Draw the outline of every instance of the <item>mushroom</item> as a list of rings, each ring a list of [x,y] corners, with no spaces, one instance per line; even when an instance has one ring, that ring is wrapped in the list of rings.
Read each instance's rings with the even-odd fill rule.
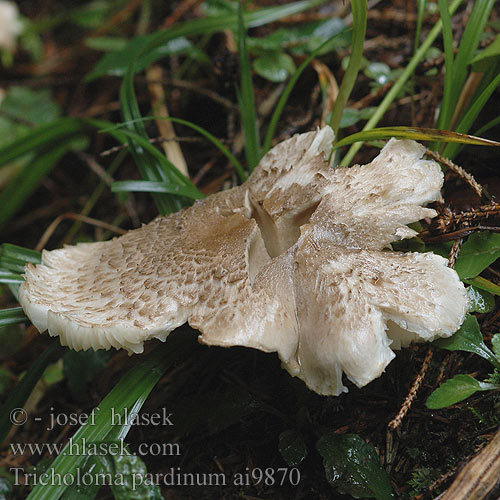
[[[23,25],[19,17],[19,10],[15,2],[4,0],[0,0],[0,50],[5,49],[11,51],[15,49],[16,41],[17,36],[23,31]]]
[[[312,390],[325,395],[337,395],[346,390],[342,382],[342,373],[360,388],[382,374],[397,349],[414,341],[427,341],[452,335],[463,322],[469,304],[464,286],[444,258],[430,253],[404,253],[391,251],[390,243],[417,234],[407,224],[437,214],[423,205],[439,198],[444,176],[436,162],[421,159],[426,149],[414,141],[391,139],[369,165],[330,169],[327,160],[333,140],[333,131],[327,127],[285,140],[266,154],[244,185],[210,196],[177,213],[157,218],[147,225],[106,242],[84,243],[42,253],[42,265],[27,265],[18,300],[37,329],[59,337],[62,343],[74,349],[125,348],[131,353],[141,353],[144,341],[155,337],[164,341],[170,332],[186,322],[201,332],[199,340],[207,345],[252,347],[267,352],[277,352],[289,374],[300,377]]]

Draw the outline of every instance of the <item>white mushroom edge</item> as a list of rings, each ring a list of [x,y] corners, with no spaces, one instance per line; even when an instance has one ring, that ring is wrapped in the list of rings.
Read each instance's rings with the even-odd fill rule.
[[[269,151],[244,185],[210,196],[177,213],[161,218],[110,241],[76,245],[42,253],[42,265],[27,265],[19,296],[20,304],[39,331],[45,331],[73,349],[125,348],[131,353],[142,353],[144,341],[155,337],[163,341],[171,331],[186,322],[201,332],[200,341],[208,345],[245,346],[278,353],[284,367],[321,395],[337,395],[347,390],[342,381],[342,373],[360,388],[379,376],[394,356],[393,350],[409,344],[452,335],[463,322],[469,304],[465,288],[444,258],[431,253],[392,252],[390,243],[416,235],[406,224],[437,214],[422,205],[439,199],[444,177],[437,163],[422,159],[426,148],[413,141],[391,139],[370,165],[331,169],[327,162],[333,139],[332,129],[326,128],[295,136]]]

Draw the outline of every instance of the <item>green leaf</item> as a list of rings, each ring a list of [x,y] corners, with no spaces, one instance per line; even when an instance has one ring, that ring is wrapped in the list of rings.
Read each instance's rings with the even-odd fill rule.
[[[451,351],[459,350],[474,353],[491,362],[496,368],[500,368],[500,363],[491,351],[485,344],[477,320],[474,316],[468,314],[464,322],[458,331],[453,336],[446,338],[441,338],[433,342],[433,344],[441,348]]]
[[[323,21],[301,24],[300,26],[283,28],[278,29],[266,36],[256,38],[248,37],[248,44],[249,50],[258,52],[259,50],[284,52],[282,51],[287,50],[296,55],[306,55],[318,49],[318,47],[327,41],[331,42],[323,46],[317,55],[326,54],[336,48],[342,48],[348,46],[352,40],[349,32],[346,28],[346,24],[339,18],[333,17]],[[342,32],[344,36],[340,37],[335,37]]]
[[[111,489],[116,500],[163,500],[159,486],[152,483],[151,479],[147,475],[147,470],[146,466],[141,458],[135,455],[130,454],[115,454],[97,455],[96,457],[103,469],[105,474],[109,474],[113,477],[121,479],[111,484]]]
[[[491,311],[495,306],[495,300],[492,294],[486,291],[477,288],[473,286],[469,286],[466,290],[469,297],[470,303],[469,308],[469,312],[486,313]]]
[[[355,498],[369,498],[374,497],[378,500],[394,499],[389,479],[385,470],[381,467],[379,458],[374,447],[366,442],[359,436],[355,434],[342,435],[331,433],[322,436],[317,443],[317,448],[323,459],[327,479],[339,493],[351,495]]]
[[[498,360],[500,361],[500,333],[496,333],[498,334],[493,335],[491,342],[493,351]]]
[[[434,391],[429,397],[426,402],[426,406],[430,409],[437,409],[450,406],[467,398],[478,391],[483,391],[499,389],[496,385],[490,384],[478,381],[469,375],[464,374],[460,374],[447,381]]]
[[[32,126],[46,124],[56,120],[60,114],[60,110],[57,104],[51,98],[49,91],[45,89],[36,91],[24,86],[11,86],[0,104],[0,109],[1,113]]]
[[[95,351],[90,349],[85,351],[76,351],[70,350],[63,356],[63,369],[69,390],[76,401],[83,401],[87,396],[87,389],[89,384],[93,381],[96,376],[104,367],[112,354],[108,351],[101,350]]]
[[[238,25],[238,15],[234,12],[210,17],[196,19],[180,23],[166,30],[141,37],[135,37],[120,51],[107,54],[100,60],[92,72],[87,77],[88,81],[106,75],[123,76],[129,68],[130,62],[130,54],[139,49],[150,65],[163,55],[155,49],[164,45],[171,40],[178,38],[201,34],[208,34],[227,29],[236,30]],[[258,9],[244,13],[244,23],[248,28],[260,26],[276,21],[284,17],[296,14],[324,3],[325,0],[308,0],[288,3],[280,6]],[[138,65],[132,70],[137,71],[141,70],[141,62],[138,60]],[[152,51],[156,57],[151,56]],[[137,43],[138,38],[142,40]]]
[[[255,59],[253,63],[253,67],[256,73],[267,80],[274,82],[284,82],[295,70],[295,65],[292,58],[289,55],[282,52],[267,52]]]
[[[471,234],[463,245],[455,265],[455,269],[461,279],[467,279],[476,277],[486,268],[500,257],[500,234],[486,231]]]
[[[287,464],[291,467],[297,466],[304,460],[307,455],[307,447],[301,434],[295,430],[289,429],[282,432],[279,436],[279,443],[278,448],[281,455]]]

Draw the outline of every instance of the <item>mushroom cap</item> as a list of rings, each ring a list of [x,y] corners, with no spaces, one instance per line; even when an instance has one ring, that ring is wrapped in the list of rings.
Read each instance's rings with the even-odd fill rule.
[[[428,341],[453,334],[463,322],[469,302],[464,287],[445,259],[431,253],[404,253],[391,251],[389,243],[416,235],[406,224],[435,215],[435,211],[421,206],[439,198],[444,176],[436,162],[421,160],[426,148],[412,141],[391,139],[370,165],[331,169],[327,161],[333,138],[332,129],[327,128],[295,136],[269,150],[244,185],[213,195],[179,212],[156,220],[108,242],[87,243],[43,252],[41,265],[27,265],[18,300],[37,329],[59,337],[63,344],[75,349],[124,348],[130,352],[142,353],[144,341],[153,338],[164,340],[171,331],[186,322],[201,332],[200,341],[209,345],[229,346],[238,345],[278,353],[285,368],[319,394],[337,395],[346,390],[342,382],[342,373],[360,388],[381,374],[398,349],[414,341]]]

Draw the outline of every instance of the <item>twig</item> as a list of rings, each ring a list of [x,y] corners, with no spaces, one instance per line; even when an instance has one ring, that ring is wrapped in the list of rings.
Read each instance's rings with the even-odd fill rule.
[[[388,427],[392,430],[397,430],[401,425],[402,421],[409,410],[415,398],[420,387],[427,372],[433,355],[433,351],[430,347],[427,352],[418,374],[414,380],[412,385],[400,409],[395,417],[389,422]]]

